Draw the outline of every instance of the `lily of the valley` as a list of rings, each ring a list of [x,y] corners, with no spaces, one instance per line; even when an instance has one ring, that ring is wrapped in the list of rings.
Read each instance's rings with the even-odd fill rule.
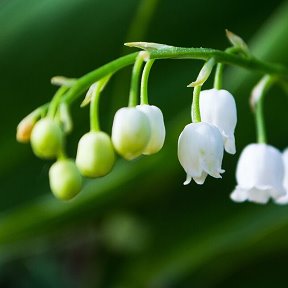
[[[249,201],[264,204],[268,202],[270,198],[276,200],[285,194],[285,190],[283,186],[284,172],[284,167],[281,152],[275,148],[266,144],[250,144],[242,151],[237,166],[236,172],[237,186],[230,196],[233,201],[240,202]]]
[[[118,110],[114,117],[112,129],[112,142],[115,149],[121,156],[128,160],[131,160],[141,155],[144,151],[149,142],[151,134],[151,130],[149,120],[145,113],[134,107],[126,107]]]
[[[209,123],[215,125],[221,133],[224,141],[224,146],[227,153],[234,154],[236,153],[234,133],[237,121],[237,115],[236,106],[234,98],[231,93],[226,90],[209,89],[201,91],[200,96],[200,105],[201,121]]]
[[[224,149],[222,136],[218,129],[214,126],[204,122],[200,122],[196,123],[187,124],[179,137],[178,142],[178,158],[187,175],[187,178],[183,185],[189,184],[192,178],[198,184],[203,184],[208,174],[216,178],[221,178],[220,172],[221,173],[225,172],[221,168]]]

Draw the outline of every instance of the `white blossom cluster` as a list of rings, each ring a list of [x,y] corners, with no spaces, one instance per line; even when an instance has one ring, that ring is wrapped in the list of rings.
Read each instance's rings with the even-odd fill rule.
[[[198,184],[203,184],[208,174],[216,178],[221,178],[221,173],[225,173],[221,167],[224,151],[231,154],[236,154],[234,131],[237,120],[236,106],[234,98],[228,91],[224,90],[211,89],[200,92],[200,104],[201,122],[188,124],[181,133],[178,142],[178,158],[187,175],[187,178],[184,184],[189,184],[192,178]],[[192,121],[194,120],[192,114]]]
[[[221,167],[224,149],[227,153],[236,154],[234,131],[237,120],[236,106],[233,96],[226,90],[209,89],[201,92],[200,99],[201,122],[188,124],[184,129],[181,134],[178,141],[178,158],[187,175],[187,178],[184,184],[189,184],[192,178],[198,184],[203,184],[207,175],[217,178],[221,178],[221,175],[224,171]],[[270,199],[274,200],[277,204],[288,204],[288,148],[282,153],[276,148],[264,143],[258,143],[256,144],[249,144],[242,152],[239,159],[236,171],[236,176],[237,184],[230,196],[233,201],[238,202],[248,201],[263,204],[267,203]]]

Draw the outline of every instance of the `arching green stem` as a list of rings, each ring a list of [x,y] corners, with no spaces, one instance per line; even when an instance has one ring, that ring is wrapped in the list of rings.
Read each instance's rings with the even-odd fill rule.
[[[260,143],[267,143],[267,136],[265,127],[264,112],[263,101],[264,103],[264,97],[266,94],[268,90],[275,81],[275,78],[270,75],[265,75],[259,82],[255,87],[252,92],[251,101],[250,101],[252,105],[255,109],[255,116],[257,135],[257,142]]]
[[[155,60],[148,60],[146,64],[145,65],[142,75],[141,82],[141,97],[140,95],[141,100],[141,104],[148,104],[148,81],[151,68]]]
[[[113,74],[119,70],[134,63],[139,53],[140,52],[135,52],[122,57],[121,57],[106,64],[86,74],[77,80],[73,87],[68,91],[64,97],[63,101],[70,103],[76,100],[83,93],[94,83],[106,76],[110,74]]]
[[[217,63],[220,63],[237,66],[252,70],[255,70],[264,74],[269,74],[277,76],[284,79],[288,79],[288,68],[282,65],[277,64],[273,64],[259,60],[253,57],[244,57],[240,55],[235,55],[227,52],[214,49],[204,48],[186,48],[161,45],[165,48],[159,49],[149,50],[149,43],[135,42],[140,44],[134,47],[139,47],[143,49],[148,49],[145,53],[147,60],[176,58],[181,59],[191,59],[208,60],[213,57]],[[65,95],[62,101],[66,101],[69,104],[75,100],[95,82],[108,75],[109,74],[114,73],[123,68],[134,63],[137,57],[139,52],[134,52],[110,62],[87,74],[78,79]]]
[[[100,131],[99,116],[99,103],[100,95],[103,90],[109,81],[112,75],[110,74],[108,75],[97,82],[93,84],[94,85],[90,87],[94,87],[92,90],[90,105],[90,127],[91,131]]]

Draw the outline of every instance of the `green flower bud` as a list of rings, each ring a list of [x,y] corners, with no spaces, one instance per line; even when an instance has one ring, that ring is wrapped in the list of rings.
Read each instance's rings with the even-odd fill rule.
[[[89,132],[82,136],[79,142],[77,152],[76,160],[76,164],[82,175],[88,177],[98,177],[103,176],[109,173],[114,165],[115,159],[115,154],[111,139],[106,133],[102,132]]]
[[[59,160],[52,165],[49,171],[49,179],[50,187],[52,191],[56,198],[63,200],[67,200],[71,199],[77,195],[80,191],[82,187],[82,177],[80,173],[73,160],[69,159],[65,159],[63,160]]]
[[[133,107],[126,108],[122,108],[117,111],[114,117],[113,125],[112,130],[112,141],[115,148],[117,152],[127,160],[131,160],[141,155],[142,154],[150,139],[151,132],[150,125],[149,121],[147,117],[143,112]]]
[[[64,142],[63,132],[59,124],[52,119],[48,118],[44,118],[37,122],[34,127],[31,134],[31,142],[32,148],[36,156],[40,158],[47,159],[56,158],[61,150]]]

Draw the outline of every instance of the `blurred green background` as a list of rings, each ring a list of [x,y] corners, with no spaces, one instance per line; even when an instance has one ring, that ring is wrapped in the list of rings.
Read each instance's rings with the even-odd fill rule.
[[[0,72],[1,118],[0,132],[0,287],[99,287],[116,288],[245,287],[288,287],[287,273],[288,241],[288,207],[273,205],[235,204],[228,198],[235,185],[235,168],[239,154],[245,145],[255,141],[254,121],[248,105],[249,92],[261,75],[227,67],[224,86],[234,94],[238,105],[237,156],[225,155],[223,167],[226,171],[222,180],[209,177],[203,186],[192,184],[184,187],[185,174],[177,159],[177,145],[178,135],[190,120],[191,90],[185,86],[196,78],[201,62],[189,60],[157,60],[152,69],[149,86],[150,103],[160,106],[164,114],[167,131],[167,139],[163,150],[156,155],[129,162],[119,159],[113,172],[104,178],[87,182],[81,194],[71,202],[63,203],[53,198],[48,186],[48,171],[51,163],[39,160],[32,154],[30,146],[17,143],[15,139],[16,126],[20,120],[38,106],[50,100],[56,89],[50,83],[50,78],[55,75],[78,77],[134,49],[124,48],[123,43],[129,41],[148,41],[180,46],[226,49],[228,42],[224,34],[225,27],[242,36],[248,43],[253,53],[260,58],[288,64],[288,1],[273,1],[151,0],[105,0],[0,0]],[[273,88],[265,101],[265,110],[269,142],[282,150],[287,146],[287,115],[288,99],[280,89]],[[130,69],[125,69],[114,77],[101,97],[101,125],[105,131],[110,132],[113,115],[119,107],[127,105]],[[89,128],[88,109],[79,109],[80,100],[73,105],[74,133],[69,136],[67,148],[71,156],[75,156],[77,141]],[[204,87],[209,88],[210,82]]]

